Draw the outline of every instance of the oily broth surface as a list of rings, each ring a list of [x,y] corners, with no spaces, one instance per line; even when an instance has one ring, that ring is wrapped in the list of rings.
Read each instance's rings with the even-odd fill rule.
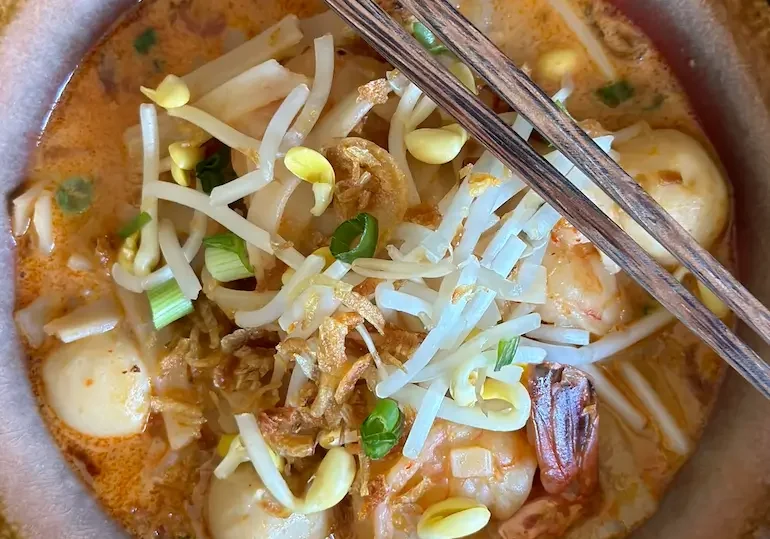
[[[94,202],[87,213],[73,218],[55,211],[56,247],[50,259],[38,255],[27,235],[18,245],[17,307],[23,307],[40,295],[58,292],[71,299],[110,294],[112,285],[94,253],[97,240],[112,234],[134,213],[141,187],[140,172],[129,170],[122,140],[124,129],[138,122],[139,85],[154,86],[169,72],[183,74],[227,51],[228,36],[237,30],[249,38],[290,12],[304,18],[322,9],[321,3],[292,0],[271,2],[199,0],[189,1],[156,0],[139,5],[121,20],[105,40],[85,58],[54,109],[29,170],[29,180],[55,183],[78,174],[94,179]],[[30,375],[41,404],[42,413],[65,454],[98,495],[105,507],[132,533],[143,537],[161,528],[171,538],[194,534],[186,519],[185,501],[191,497],[201,463],[196,451],[183,451],[176,462],[164,462],[157,436],[162,436],[162,426],[153,420],[143,434],[122,439],[98,439],[81,435],[61,423],[44,402],[39,366],[48,349],[30,350]],[[597,102],[593,91],[606,82],[573,38],[570,31],[545,0],[494,0],[488,35],[519,65],[534,65],[539,54],[556,47],[571,46],[581,54],[581,67],[575,74],[576,91],[569,101],[569,110],[578,119],[594,118],[612,130],[643,119],[655,127],[675,127],[705,142],[679,86],[659,56],[650,47],[642,62],[613,58],[619,74],[638,88],[633,106],[611,109]],[[623,354],[645,373],[692,440],[698,438],[724,371],[722,362],[678,325],[635,346]],[[604,504],[600,521],[626,520],[635,524],[655,507],[648,507],[631,518],[621,512],[625,492],[633,489],[634,473],[641,477],[655,500],[684,459],[654,446],[659,434],[649,425],[643,437],[629,431],[614,419],[602,423],[620,431],[620,436],[601,435],[603,455],[623,439],[639,462],[637,471],[613,475],[613,467],[603,465],[602,480],[621,493]],[[87,273],[71,271],[65,263],[72,252],[88,256],[100,270]],[[145,56],[136,53],[133,40],[150,26],[156,30],[157,42]],[[571,532],[576,537],[594,537],[595,518]],[[166,482],[152,488],[160,470],[167,470]],[[606,9],[594,1],[581,3],[581,9]],[[538,80],[550,94],[558,89],[558,84]],[[649,106],[658,94],[667,96],[657,108]],[[622,379],[611,367],[609,373],[621,387]],[[474,10],[470,0],[460,6],[465,12]],[[199,443],[209,446],[213,441],[204,439]],[[724,252],[729,255],[729,245],[724,241]],[[621,525],[613,533],[628,531]],[[602,416],[613,414],[605,408]]]

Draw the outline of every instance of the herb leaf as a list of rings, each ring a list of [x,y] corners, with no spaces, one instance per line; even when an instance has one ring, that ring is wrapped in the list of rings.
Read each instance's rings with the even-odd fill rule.
[[[600,87],[596,92],[597,97],[606,105],[612,108],[615,108],[621,104],[634,96],[635,90],[633,86],[628,82],[623,80]]]
[[[237,254],[242,264],[249,272],[253,272],[254,270],[250,263],[246,243],[243,239],[231,232],[228,232],[203,238],[203,244],[206,246],[220,249]]]
[[[125,239],[140,231],[143,227],[149,223],[152,219],[149,213],[145,212],[141,212],[119,230],[118,234],[121,238]]]
[[[222,144],[216,151],[200,162],[195,166],[196,175],[201,183],[201,187],[206,194],[210,194],[215,187],[222,185],[236,178],[236,174],[232,166],[230,148]]]
[[[432,54],[439,54],[447,51],[447,49],[425,25],[418,21],[415,21],[412,26],[412,33],[416,40]]]
[[[155,30],[151,27],[150,27],[137,36],[134,41],[134,47],[137,53],[143,55],[147,55],[152,47],[156,44],[157,38]]]
[[[91,180],[81,177],[73,177],[62,182],[56,192],[55,197],[56,202],[63,212],[70,214],[80,214],[86,211],[91,205],[93,194],[93,188]]]
[[[506,339],[499,341],[497,351],[497,359],[494,368],[495,372],[512,363],[520,342],[520,336],[516,336],[511,339],[506,340]]]
[[[374,460],[382,458],[397,444],[403,432],[404,417],[397,403],[391,399],[382,399],[377,402],[374,409],[364,421],[360,429],[362,445],[366,455]]]

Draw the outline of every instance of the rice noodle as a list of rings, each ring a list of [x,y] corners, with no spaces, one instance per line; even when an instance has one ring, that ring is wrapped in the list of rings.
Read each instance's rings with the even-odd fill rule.
[[[158,242],[158,198],[147,192],[147,188],[159,179],[159,141],[157,112],[155,106],[151,104],[142,104],[139,108],[143,147],[143,169],[142,192],[140,211],[148,214],[150,219],[140,232],[140,244],[134,259],[133,273],[139,276],[147,276],[158,263],[160,256],[160,250]]]
[[[561,218],[561,215],[549,204],[543,204],[522,228],[524,232],[532,242],[538,242],[549,237],[552,229]]]
[[[518,430],[525,426],[530,414],[531,402],[526,390],[521,383],[513,386],[518,394],[517,400],[522,406],[518,408],[513,407],[506,411],[484,411],[479,407],[461,407],[451,399],[444,397],[441,401],[436,417],[455,423],[489,431],[508,432]],[[415,385],[409,384],[401,389],[393,395],[394,399],[403,405],[407,405],[417,409],[424,400],[427,390]]]
[[[274,180],[275,163],[279,147],[292,121],[304,104],[309,94],[309,88],[303,84],[292,90],[279,107],[268,125],[259,149],[258,169],[232,181],[214,188],[211,193],[211,205],[226,205],[242,198],[264,187]]]
[[[541,323],[540,314],[533,313],[522,317],[504,322],[481,332],[471,339],[465,342],[458,348],[443,359],[434,361],[419,373],[419,380],[429,380],[443,373],[451,372],[464,361],[488,349],[496,347],[500,340],[522,335],[539,327]],[[539,347],[539,342],[533,344]]]
[[[190,233],[183,247],[184,255],[187,262],[191,263],[201,248],[203,239],[206,233],[207,227],[207,218],[205,214],[198,211],[194,211],[190,224]],[[171,267],[167,264],[141,280],[141,285],[144,290],[149,290],[166,282],[174,277]]]
[[[574,33],[596,65],[608,81],[614,81],[618,78],[617,73],[610,59],[604,49],[601,43],[586,23],[580,17],[569,4],[568,0],[549,0],[550,4],[560,15],[567,25]]]
[[[239,310],[235,312],[235,321],[238,326],[247,328],[250,327],[259,327],[274,321],[279,318],[289,305],[288,292],[305,279],[322,271],[326,261],[322,257],[315,255],[310,255],[304,261],[289,281],[269,303],[262,308],[250,311],[245,311]]]
[[[639,432],[644,428],[647,422],[647,418],[638,411],[630,402],[605,376],[597,366],[585,364],[579,367],[589,378],[593,384],[601,401],[611,407],[632,430]]]
[[[295,408],[300,406],[300,394],[303,387],[309,380],[300,366],[296,362],[292,371],[287,388],[287,391],[285,399],[285,406],[295,407]]]
[[[40,252],[46,256],[50,256],[54,248],[53,211],[53,195],[48,191],[42,191],[34,204],[34,211],[33,222]]]
[[[262,436],[257,422],[253,414],[245,413],[235,416],[242,442],[248,453],[251,462],[265,487],[276,500],[285,507],[290,510],[296,506],[296,499],[289,488],[285,480],[276,466],[270,453],[270,449]]]
[[[494,207],[503,193],[505,198],[503,203],[512,197],[526,185],[517,178],[497,187],[490,187],[472,203],[469,214],[466,220],[462,238],[453,255],[453,260],[458,263],[463,261],[472,254],[482,234],[488,225],[490,215],[494,212]]]
[[[302,39],[298,18],[294,15],[288,15],[280,21],[238,47],[182,77],[188,88],[193,99],[197,99],[241,73],[272,58],[276,58],[279,54],[296,44]]]
[[[420,204],[420,196],[417,190],[406,156],[405,136],[409,119],[422,92],[416,85],[410,83],[400,99],[399,104],[391,121],[388,138],[388,150],[400,170],[404,173],[407,184],[407,201],[409,206]]]
[[[44,330],[44,325],[49,322],[54,312],[60,307],[62,299],[60,295],[56,294],[45,294],[39,296],[27,306],[14,312],[14,319],[19,330],[32,348],[39,348],[43,343],[46,337],[46,333]]]
[[[542,325],[541,327],[526,334],[530,338],[556,344],[581,345],[587,345],[590,341],[590,332],[583,329],[575,328],[558,327],[551,325]]]
[[[528,245],[516,235],[509,236],[500,253],[495,257],[493,262],[489,266],[491,270],[501,275],[506,276],[510,274],[516,264],[522,257]]]
[[[461,294],[457,301],[452,301],[442,310],[435,328],[430,331],[409,360],[403,364],[403,369],[395,371],[388,378],[377,385],[376,392],[380,398],[385,398],[402,388],[406,384],[420,371],[426,366],[436,353],[444,340],[449,336],[457,323],[464,308],[468,301],[468,294]],[[471,258],[469,263],[460,272],[455,290],[475,284],[478,273],[479,266],[475,258]]]
[[[412,111],[408,119],[406,126],[406,132],[411,131],[417,128],[421,124],[438,108],[436,103],[427,95],[423,95]]]
[[[118,263],[114,263],[110,271],[112,277],[116,284],[127,290],[138,294],[144,292],[143,283],[143,278],[135,275],[126,270]]]
[[[180,245],[172,222],[168,219],[163,219],[160,225],[158,234],[161,252],[181,290],[186,297],[191,300],[197,299],[202,288],[199,279],[186,258],[185,253]]]
[[[430,278],[442,277],[447,275],[455,269],[451,262],[447,261],[443,261],[436,264],[413,262],[401,262],[370,258],[359,258],[354,261],[351,268],[354,272],[365,277],[399,280],[399,279]]]
[[[219,140],[228,146],[242,153],[251,159],[256,160],[261,142],[240,132],[226,123],[206,112],[191,105],[185,105],[180,107],[168,109],[167,111],[170,116],[183,119],[199,127],[215,138]]]
[[[424,299],[399,291],[394,290],[391,283],[383,282],[378,285],[375,290],[375,295],[377,306],[409,314],[418,317],[421,315],[427,316],[429,319],[433,319],[433,305]]]
[[[543,199],[533,191],[529,190],[513,211],[505,219],[503,224],[495,234],[482,255],[482,265],[489,266],[501,251],[510,237],[518,235],[522,230],[524,225],[536,212],[543,203]]]
[[[143,189],[148,195],[180,204],[192,208],[205,214],[250,244],[268,253],[273,253],[270,235],[264,230],[256,226],[226,206],[212,206],[209,202],[209,197],[193,189],[166,182],[154,182]],[[276,241],[283,241],[276,237]]]
[[[306,77],[288,70],[274,59],[270,59],[247,70],[214,89],[193,103],[194,106],[224,122],[232,122],[252,111],[262,108],[279,99],[285,98],[297,86],[308,82]]]
[[[43,328],[46,334],[56,336],[63,342],[68,343],[88,337],[105,333],[115,328],[121,319],[121,314],[113,299],[108,296],[76,309],[64,316],[48,322]]]
[[[43,190],[44,186],[43,182],[37,182],[21,194],[13,199],[12,203],[13,207],[12,226],[12,232],[15,237],[19,237],[24,235],[28,229],[36,200]]]
[[[647,337],[657,332],[675,320],[674,316],[664,309],[657,309],[656,311],[628,325],[621,330],[610,333],[598,340],[580,349],[587,363],[591,363],[605,359],[629,347]]]
[[[334,74],[334,38],[328,33],[322,37],[316,38],[314,42],[315,52],[315,73],[312,88],[304,107],[291,128],[286,134],[281,145],[280,152],[285,153],[289,149],[302,144],[317,122],[328,100]],[[336,20],[340,19],[335,16]]]
[[[690,451],[690,441],[666,408],[646,378],[629,362],[621,362],[619,366],[621,371],[634,392],[642,402],[658,425],[670,449],[680,455],[687,455]]]
[[[527,346],[538,347],[546,353],[546,357],[549,362],[575,366],[582,368],[585,363],[585,356],[581,353],[581,349],[573,346],[553,344],[540,341],[536,341],[523,336],[520,340],[520,346]],[[526,332],[528,335],[530,332]]]
[[[449,383],[447,377],[439,377],[432,381],[428,389],[425,393],[420,404],[417,408],[417,413],[404,445],[403,450],[403,455],[410,459],[416,459],[420,453],[426,441],[431,428],[448,389]]]

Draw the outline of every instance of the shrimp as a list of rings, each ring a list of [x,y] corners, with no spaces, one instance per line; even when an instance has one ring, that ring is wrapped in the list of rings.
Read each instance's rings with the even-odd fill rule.
[[[545,363],[530,370],[529,389],[532,400],[531,434],[536,444],[541,483],[547,495],[529,501],[497,530],[503,539],[543,539],[547,537],[559,537],[587,511],[599,484],[598,451],[598,434],[599,420],[596,394],[591,383],[583,373],[572,367]]]
[[[619,324],[625,322],[631,314],[629,306],[622,289],[618,285],[616,276],[610,273],[604,265],[600,252],[572,227],[562,220],[552,234],[552,239],[543,263],[547,271],[547,288],[546,303],[537,309],[544,322],[552,323],[562,326],[579,327],[598,335],[603,335]]]
[[[709,248],[722,232],[727,224],[729,208],[729,196],[725,179],[719,169],[703,147],[690,136],[675,130],[666,129],[648,131],[615,146],[620,156],[619,163],[641,186],[656,201],[705,248]],[[672,266],[676,262],[673,256],[624,212],[617,210],[616,222],[655,259],[665,266]]]
[[[369,498],[363,498],[354,492],[354,505],[357,509],[360,537],[394,538],[414,536],[416,523],[424,510],[435,503],[451,497],[461,497],[473,499],[487,507],[495,519],[502,520],[508,519],[522,507],[530,494],[537,466],[537,461],[534,449],[528,442],[525,432],[493,432],[437,421],[434,425],[419,456],[414,461],[402,456],[372,463]]]

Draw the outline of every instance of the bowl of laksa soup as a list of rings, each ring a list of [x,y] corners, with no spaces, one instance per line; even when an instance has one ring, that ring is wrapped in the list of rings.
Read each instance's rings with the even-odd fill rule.
[[[734,379],[719,399],[727,366],[576,229],[435,103],[318,1],[148,0],[72,6],[57,2],[18,6],[5,33],[4,142],[9,157],[6,309],[1,446],[3,508],[21,537],[129,537],[166,539],[499,538],[743,537],[763,487],[761,401]],[[700,4],[592,0],[462,0],[456,5],[698,241],[730,269],[737,270],[738,247],[747,250],[745,280],[762,296],[765,115],[761,97],[741,66],[731,34]],[[726,307],[521,116],[502,101],[424,25],[391,1],[382,5],[438,61],[723,320],[734,323]],[[671,495],[665,495],[675,476],[693,454]],[[717,413],[697,455],[708,420]]]

